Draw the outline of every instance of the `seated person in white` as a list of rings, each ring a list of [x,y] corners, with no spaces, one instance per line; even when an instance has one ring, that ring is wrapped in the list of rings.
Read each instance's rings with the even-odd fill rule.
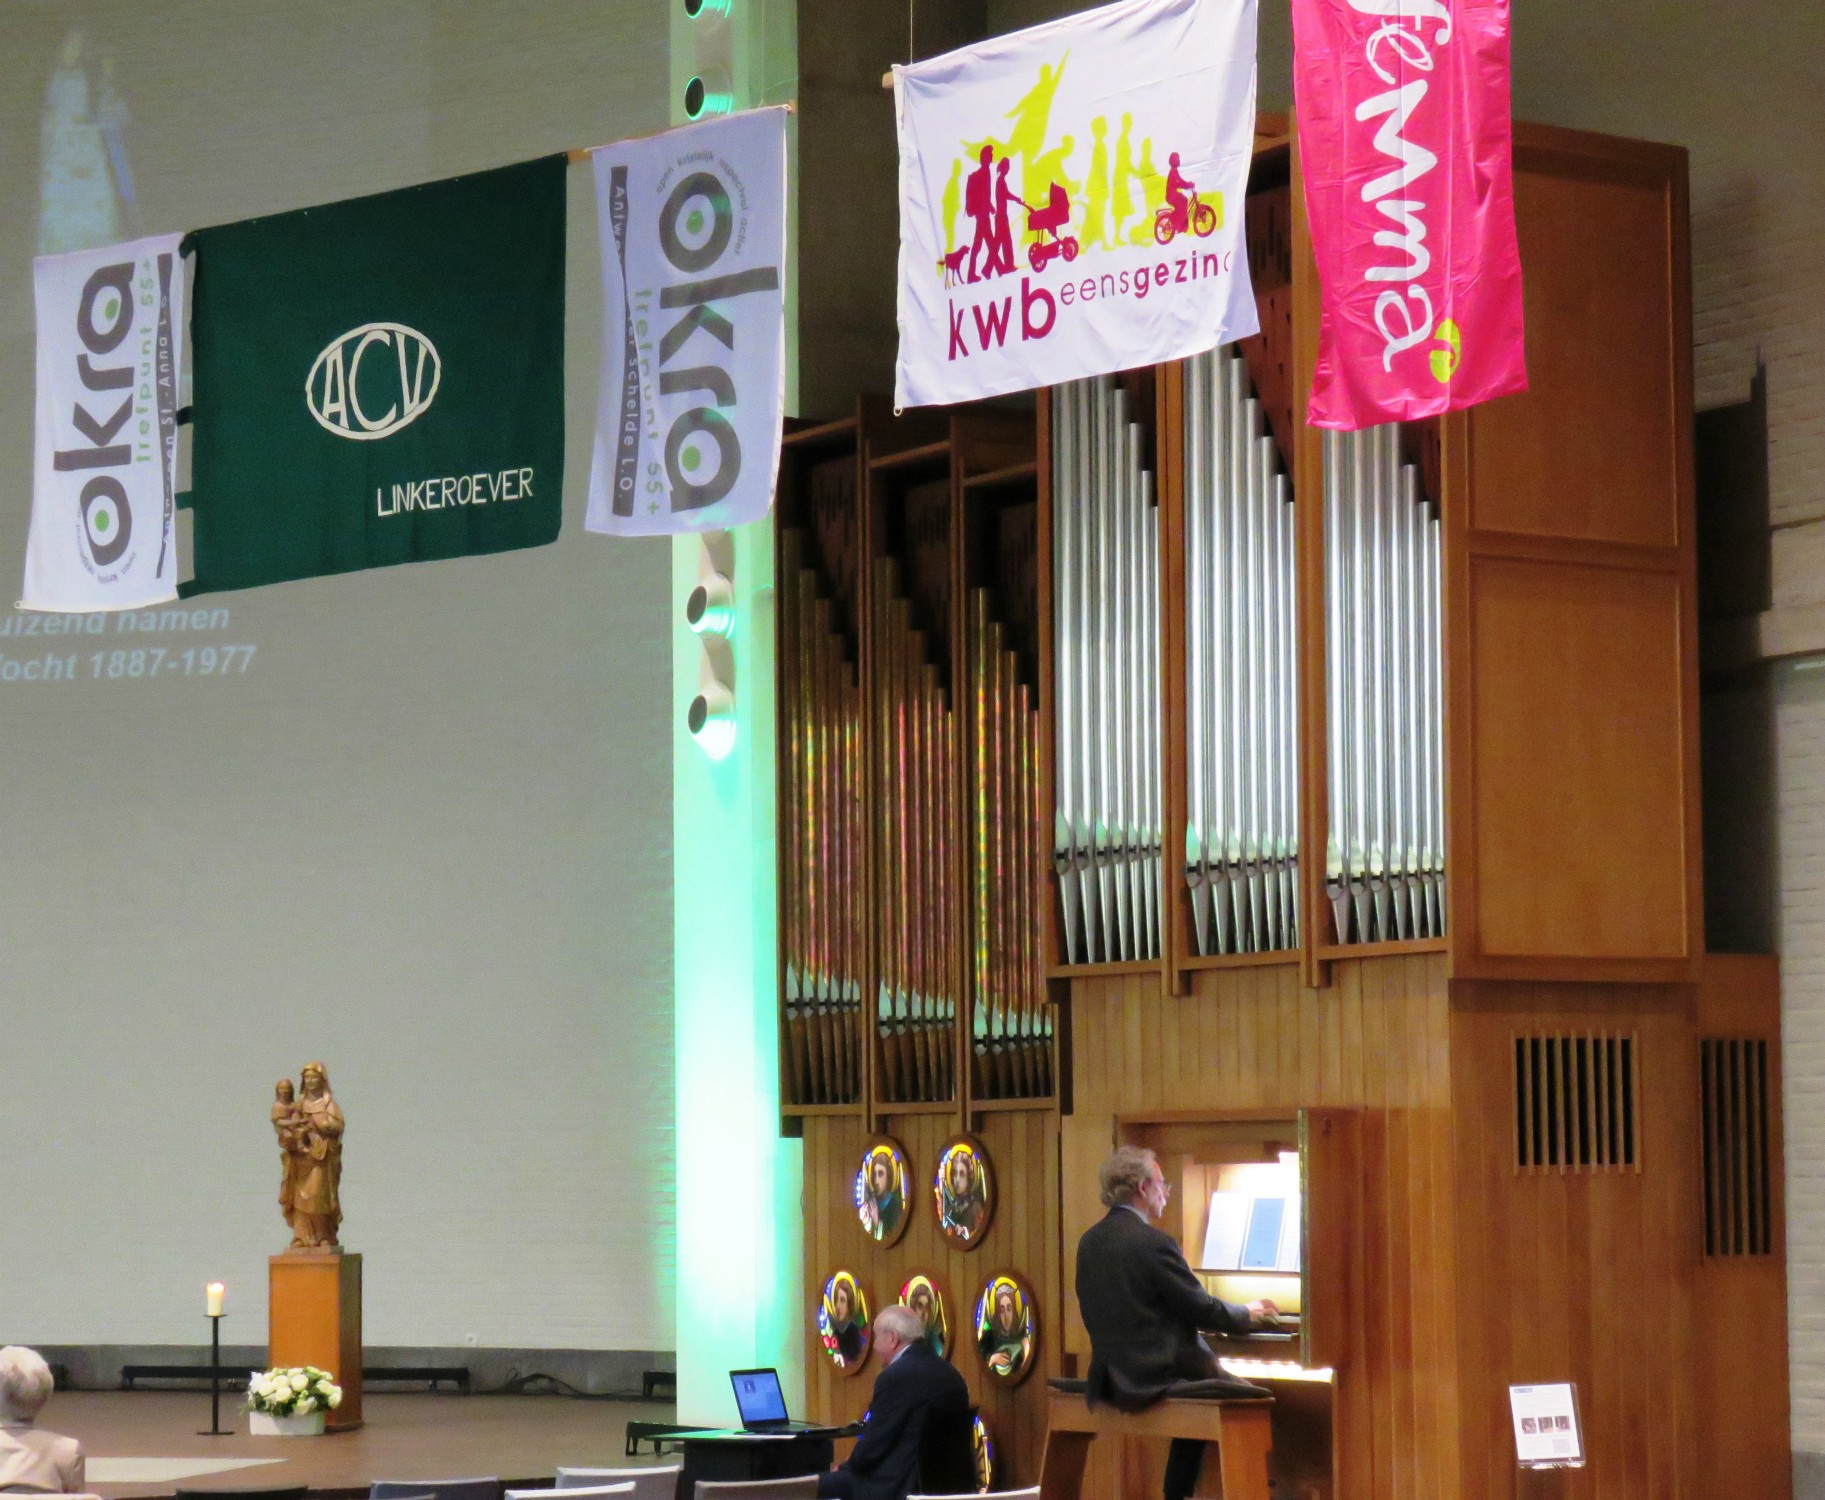
[[[16,1346],[0,1347],[0,1493],[83,1493],[85,1486],[85,1460],[77,1440],[38,1429],[34,1423],[53,1390],[53,1377],[47,1364],[34,1350]]]

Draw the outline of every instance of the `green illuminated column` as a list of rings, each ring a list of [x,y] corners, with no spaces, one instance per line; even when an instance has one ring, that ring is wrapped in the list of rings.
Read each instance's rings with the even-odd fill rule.
[[[770,520],[710,539],[733,538],[734,635],[706,644],[684,624],[682,607],[709,555],[703,540],[680,537],[673,546],[674,654],[674,812],[678,1390],[679,1421],[719,1425],[733,1417],[728,1370],[777,1364],[802,1406],[800,1150],[797,1141],[780,1140],[777,1066],[772,534]],[[723,674],[733,696],[733,739],[688,731],[687,708],[706,685],[706,669]]]
[[[721,1426],[734,1418],[729,1369],[777,1365],[796,1412],[803,1413],[801,1150],[798,1142],[780,1139],[776,1008],[773,531],[771,519],[710,538],[677,537],[672,551],[675,979],[678,1420]],[[707,0],[690,16],[681,0],[671,0],[672,119],[682,123],[690,80],[706,81],[690,95],[711,110],[790,101],[797,92],[794,0]],[[709,558],[734,581],[735,619],[732,635],[707,642],[685,624],[684,605]],[[733,734],[692,738],[686,712],[709,678],[720,674],[732,697]],[[788,410],[797,400],[796,232],[789,228],[786,292]]]

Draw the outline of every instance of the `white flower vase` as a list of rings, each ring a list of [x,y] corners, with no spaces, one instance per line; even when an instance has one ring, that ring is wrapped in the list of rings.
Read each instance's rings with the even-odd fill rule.
[[[325,1412],[317,1411],[302,1415],[277,1415],[252,1410],[248,1415],[250,1436],[300,1437],[322,1435],[325,1430]]]

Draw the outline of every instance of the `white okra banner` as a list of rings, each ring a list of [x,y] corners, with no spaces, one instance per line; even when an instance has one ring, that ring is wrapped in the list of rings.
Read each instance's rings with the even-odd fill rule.
[[[78,612],[135,609],[176,599],[177,562],[174,516],[177,392],[184,333],[184,273],[176,233],[98,249],[38,258],[34,263],[37,330],[34,486],[21,607],[50,611]]]
[[[603,364],[586,529],[616,535],[716,530],[765,515],[772,504],[784,405],[785,108],[755,110],[601,148],[593,153],[601,231],[604,307]]]

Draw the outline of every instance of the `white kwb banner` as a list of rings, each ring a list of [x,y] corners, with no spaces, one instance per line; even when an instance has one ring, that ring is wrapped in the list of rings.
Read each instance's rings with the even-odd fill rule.
[[[784,404],[784,320],[782,274],[785,254],[786,109],[755,110],[594,151],[605,291],[603,367],[585,529],[614,535],[716,530],[766,515],[773,498]]]
[[[177,393],[184,329],[184,269],[178,253],[180,234],[169,234],[99,249],[38,258],[34,263],[37,334],[34,486],[21,607],[69,612],[134,609],[176,599],[177,571],[174,506]]]
[[[893,71],[900,149],[899,351],[895,400],[900,407],[962,401],[1184,357],[1257,332],[1258,322],[1247,269],[1242,217],[1255,128],[1255,0],[1124,0]]]

